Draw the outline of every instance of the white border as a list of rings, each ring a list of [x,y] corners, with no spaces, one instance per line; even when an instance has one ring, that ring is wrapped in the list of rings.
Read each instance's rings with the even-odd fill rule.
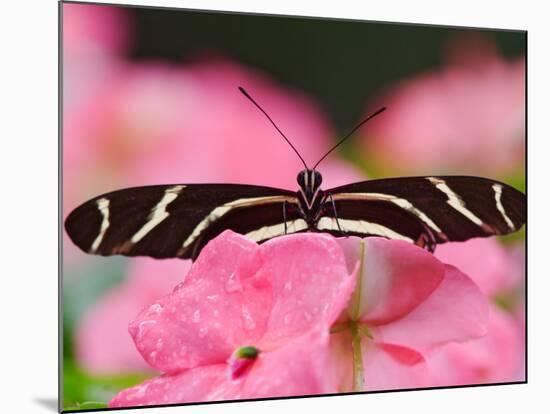
[[[53,412],[36,400],[54,400],[57,394],[57,67],[57,3],[53,0],[18,1],[3,3],[0,36],[2,43],[1,86],[2,118],[0,122],[2,183],[1,221],[2,269],[0,348],[2,376],[2,412]],[[282,410],[306,412],[398,412],[449,413],[482,412],[517,413],[538,405],[547,407],[550,342],[547,316],[550,291],[548,266],[544,260],[548,254],[547,242],[549,205],[546,167],[548,163],[550,132],[548,128],[549,97],[548,88],[549,67],[547,14],[542,2],[462,1],[393,1],[363,2],[348,0],[306,3],[287,0],[266,0],[262,2],[239,0],[161,1],[128,1],[133,4],[377,20],[520,29],[529,29],[529,345],[529,385],[521,385],[289,400],[123,411],[139,413],[253,413],[257,412],[278,413]]]

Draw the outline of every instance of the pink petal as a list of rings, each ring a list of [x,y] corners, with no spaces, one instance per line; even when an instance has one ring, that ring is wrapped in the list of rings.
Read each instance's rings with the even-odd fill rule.
[[[424,358],[420,353],[411,348],[394,344],[386,343],[376,343],[368,342],[363,347],[364,378],[366,391],[380,390],[418,388],[426,386],[428,377],[428,372]]]
[[[362,321],[372,324],[384,324],[402,317],[408,313],[425,300],[437,287],[441,283],[444,273],[444,266],[428,252],[406,242],[375,237],[363,238],[364,248],[363,266],[360,270],[360,299],[358,315]],[[348,262],[348,266],[353,266],[360,257],[360,247],[361,239],[353,237],[339,239],[340,244],[343,248]],[[348,308],[348,312],[351,316],[356,312],[357,302],[352,300]]]
[[[451,343],[444,347],[429,360],[433,386],[456,385],[518,381],[524,379],[517,375],[524,358],[522,350],[521,340],[515,320],[507,313],[492,305],[490,309],[489,318],[489,326],[487,335],[481,338],[463,343]]]
[[[353,369],[352,338],[350,329],[330,334],[330,348],[329,361],[330,367],[329,371],[337,389],[337,392],[349,392],[353,391],[352,387],[353,375]]]
[[[355,284],[355,277],[348,273],[344,256],[341,248],[332,236],[321,234],[303,233],[272,239],[264,244],[262,250],[262,266],[257,276],[271,281],[273,290],[273,302],[265,336],[261,342],[263,346],[273,347],[277,343],[285,341],[292,337],[301,335],[315,324],[323,323],[328,328],[346,306]]]
[[[333,377],[328,369],[328,354],[329,334],[327,329],[316,329],[286,343],[281,347],[272,352],[261,354],[244,381],[241,398],[256,398],[321,394],[337,392],[336,384]]]
[[[455,341],[463,341],[485,335],[487,331],[488,317],[488,302],[475,283],[457,269],[446,264],[444,279],[435,291],[422,303],[402,318],[386,325],[382,325],[372,329],[373,335],[379,340],[386,342],[407,346],[423,352],[444,344]]]
[[[271,289],[265,280],[254,275],[261,263],[258,245],[242,236],[232,232],[226,231],[208,244],[192,267],[184,283],[177,286],[171,294],[153,304],[130,323],[129,330],[140,352],[150,365],[163,372],[171,372],[200,365],[224,362],[237,346],[252,344],[260,338],[265,330],[268,312],[271,308]]]
[[[377,343],[378,347],[389,355],[397,362],[403,365],[412,366],[425,362],[424,356],[418,352],[412,349],[408,348],[402,346],[389,343]]]
[[[377,342],[364,337],[361,339],[362,355],[362,361],[364,376],[364,391],[422,387],[427,384],[428,374],[424,356],[414,349],[391,343]],[[351,344],[352,340],[350,330],[331,335],[330,344],[330,374],[334,379],[338,392],[345,392],[358,391],[353,389],[353,352]]]
[[[455,266],[470,277],[480,288],[487,295],[493,295],[506,288],[509,287],[512,271],[513,273],[511,260],[507,251],[495,238],[476,238],[464,242],[454,243],[447,243],[438,247],[435,254],[442,262]]]
[[[226,374],[226,364],[215,364],[186,370],[178,374],[167,374],[148,380],[137,386],[120,391],[109,403],[109,408],[120,407],[170,404],[209,401],[228,400],[237,398],[241,384],[228,378]]]
[[[291,341],[273,352],[262,353],[254,363],[249,371],[238,379],[232,380],[228,377],[228,364],[216,364],[189,369],[177,374],[167,374],[154,378],[134,387],[122,391],[110,401],[109,406],[114,407],[180,403],[269,397],[292,396],[335,392],[331,376],[327,375],[328,333],[321,329],[316,329]]]
[[[347,303],[356,279],[349,275],[341,249],[331,236],[316,234],[301,234],[273,239],[260,246],[241,235],[227,231],[209,243],[204,249],[183,283],[176,288],[173,293],[152,305],[130,324],[130,331],[139,350],[150,365],[164,372],[171,372],[200,365],[224,362],[238,346],[255,345],[263,351],[270,350],[293,337],[300,336],[314,324],[323,324],[327,329]]]

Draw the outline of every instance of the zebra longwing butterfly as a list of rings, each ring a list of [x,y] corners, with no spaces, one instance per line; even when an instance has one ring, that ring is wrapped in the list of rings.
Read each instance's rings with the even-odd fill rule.
[[[465,176],[406,177],[363,181],[326,190],[321,190],[322,176],[316,169],[320,162],[367,121],[386,109],[381,109],[364,120],[334,146],[310,169],[296,149],[269,116],[243,88],[238,89],[258,107],[298,155],[305,167],[297,176],[298,192],[262,186],[231,184],[189,184],[159,185],[122,189],[93,198],[71,212],[65,222],[65,228],[72,241],[85,252],[102,255],[150,256],[156,258],[196,258],[208,241],[227,229],[243,234],[260,243],[277,236],[308,231],[326,232],[338,236],[379,236],[407,241],[421,246],[433,252],[437,244],[510,233],[519,230],[525,222],[526,212],[525,195],[506,184],[486,178]]]

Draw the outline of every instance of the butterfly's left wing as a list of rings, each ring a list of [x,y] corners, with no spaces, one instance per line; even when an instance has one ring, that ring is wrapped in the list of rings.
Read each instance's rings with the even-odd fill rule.
[[[526,200],[525,195],[507,184],[485,178],[464,176],[439,176],[437,177],[409,177],[374,180],[351,184],[327,190],[334,201],[338,218],[337,222],[328,203],[317,225],[319,230],[340,234],[338,224],[344,233],[361,236],[377,235],[393,239],[400,239],[419,244],[433,250],[436,244],[451,241],[462,241],[475,237],[485,237],[518,231],[526,221]]]
[[[102,255],[148,256],[158,258],[178,257],[195,259],[206,243],[226,229],[231,229],[260,242],[285,233],[283,207],[286,202],[286,232],[291,233],[307,229],[306,223],[297,214],[298,200],[293,192],[281,189],[260,186],[227,184],[177,184],[129,188],[108,193],[89,200],[70,213],[65,222],[66,231],[73,242],[85,252]]]

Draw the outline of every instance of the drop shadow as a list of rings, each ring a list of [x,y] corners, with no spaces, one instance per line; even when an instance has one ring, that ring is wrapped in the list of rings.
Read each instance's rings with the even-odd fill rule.
[[[57,412],[58,412],[58,400],[55,398],[34,398],[34,402],[52,411]]]

